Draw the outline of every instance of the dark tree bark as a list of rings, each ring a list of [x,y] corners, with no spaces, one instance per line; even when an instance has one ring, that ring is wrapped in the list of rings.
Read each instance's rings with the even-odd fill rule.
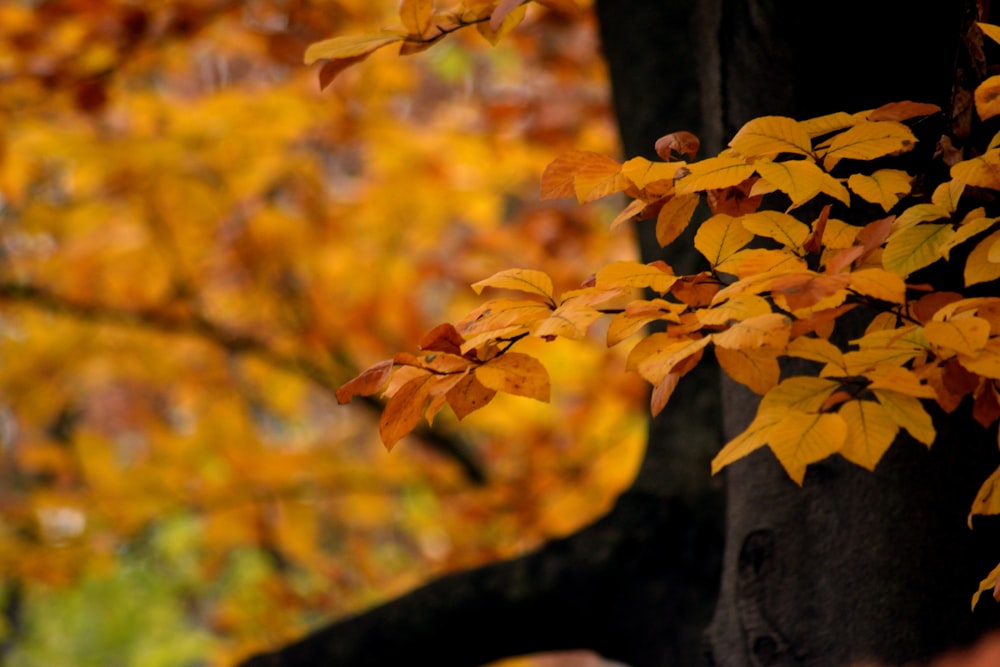
[[[725,511],[718,479],[708,476],[708,463],[721,442],[720,423],[731,438],[752,418],[756,399],[728,383],[720,392],[717,369],[706,367],[687,377],[661,418],[653,422],[646,456],[637,478],[608,515],[575,534],[522,557],[440,579],[364,614],[334,624],[245,665],[392,665],[404,660],[469,667],[509,655],[584,647],[636,667],[715,665],[734,667],[777,665],[841,666],[866,657],[900,665],[970,641],[999,621],[988,602],[970,614],[969,597],[1000,552],[995,522],[977,519],[977,531],[968,531],[965,521],[971,499],[998,456],[994,438],[980,438],[967,410],[938,418],[939,440],[931,450],[901,437],[873,474],[835,457],[809,467],[803,489],[791,482],[768,450],[761,450],[727,469]],[[771,113],[803,118],[839,110],[856,111],[903,99],[933,102],[950,111],[958,77],[970,69],[961,41],[977,4],[971,1],[846,0],[816,4],[789,0],[598,0],[597,8],[625,153],[650,155],[657,136],[684,128],[700,133],[707,152],[715,152],[746,120]],[[661,256],[647,224],[639,233],[644,259]],[[695,255],[665,255],[678,272],[698,269]]]

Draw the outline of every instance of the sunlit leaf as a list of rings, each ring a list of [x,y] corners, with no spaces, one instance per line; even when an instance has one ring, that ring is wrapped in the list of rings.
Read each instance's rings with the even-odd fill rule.
[[[350,401],[353,396],[360,395],[372,395],[384,387],[388,380],[393,368],[393,363],[391,359],[382,361],[367,369],[357,376],[337,389],[336,396],[338,403],[344,404]]]
[[[888,238],[882,258],[885,268],[904,277],[941,259],[945,248],[955,233],[950,224],[921,224],[894,232]]]
[[[601,287],[649,288],[661,294],[667,293],[678,279],[666,264],[661,261],[648,264],[644,264],[632,261],[620,261],[610,263],[598,271],[596,275],[596,286]]]
[[[489,287],[520,291],[541,296],[550,301],[553,299],[553,284],[551,279],[545,272],[529,269],[508,269],[499,272],[485,279],[472,284],[472,288],[478,295],[484,288]]]
[[[782,419],[769,430],[767,443],[789,476],[800,486],[803,482],[806,468],[808,464],[820,461],[839,451],[846,441],[848,428],[844,418],[836,413],[813,413],[791,409],[783,415]]]
[[[754,163],[754,167],[761,178],[789,196],[793,208],[801,205],[815,197],[827,187],[834,190],[843,188],[836,181],[814,163],[807,160],[792,160],[781,162],[773,162],[762,160]],[[758,193],[755,187],[754,194]]]
[[[783,418],[781,412],[777,411],[759,412],[747,428],[735,438],[726,444],[713,459],[711,465],[712,475],[716,474],[723,468],[747,456],[768,443],[771,430]]]
[[[713,157],[686,166],[687,173],[675,183],[675,189],[678,194],[688,194],[707,190],[724,188],[737,185],[751,176],[755,170],[754,166],[745,162],[742,158],[726,157]]]
[[[788,343],[790,326],[791,322],[788,316],[781,313],[766,313],[752,316],[734,323],[724,331],[712,335],[712,340],[716,347],[722,347],[730,349],[757,349],[766,347],[778,351],[783,351]]]
[[[931,418],[917,398],[892,391],[883,389],[876,389],[873,393],[893,421],[908,432],[913,438],[929,447],[933,444],[936,434]]]
[[[475,375],[479,382],[486,388],[515,395],[528,397],[547,403],[550,396],[550,385],[548,373],[539,360],[526,354],[515,352],[509,352],[496,357],[476,368]]]
[[[390,44],[402,41],[405,35],[399,32],[385,31],[376,34],[336,37],[311,44],[306,50],[304,57],[304,64],[310,65],[322,59],[342,59],[366,56],[378,49]]]
[[[732,379],[744,385],[757,394],[762,396],[778,384],[780,377],[780,368],[777,360],[779,352],[769,348],[756,350],[744,349],[733,349],[717,346],[715,350],[715,356],[722,370]]]
[[[695,236],[695,247],[709,262],[713,266],[720,264],[735,252],[750,242],[755,235],[744,227],[739,219],[726,215],[716,215],[702,223]]]
[[[571,151],[558,157],[546,167],[541,176],[540,194],[543,200],[574,196],[580,197],[580,201],[589,201],[627,188],[628,182],[621,174],[621,165],[610,157],[591,151]],[[577,183],[578,177],[582,183]]]
[[[900,426],[891,418],[887,410],[881,405],[873,401],[852,400],[844,403],[837,412],[844,420],[847,426],[847,435],[843,446],[838,452],[846,459],[868,470],[874,470],[876,466],[893,442]]]
[[[663,248],[678,238],[687,228],[700,201],[700,196],[696,194],[674,196],[664,204],[658,213],[655,231],[658,244]]]
[[[404,385],[390,397],[381,415],[379,423],[379,430],[381,438],[387,450],[391,451],[397,442],[415,428],[423,417],[425,409],[429,396],[429,380],[434,376],[425,372],[412,379]]]
[[[672,182],[678,170],[685,165],[677,162],[654,162],[642,157],[635,157],[621,165],[621,174],[639,188],[644,189],[647,185],[661,181]]]
[[[743,227],[759,236],[770,238],[789,248],[801,248],[809,232],[809,227],[790,215],[775,211],[762,211],[741,217]]]
[[[411,34],[422,36],[429,28],[434,7],[434,0],[401,0],[399,13],[402,22],[407,31]]]
[[[779,412],[790,409],[806,412],[814,412],[820,410],[829,396],[840,387],[839,382],[824,378],[805,376],[796,376],[783,380],[762,398],[759,411],[769,411],[773,410]]]
[[[809,134],[793,119],[780,116],[764,116],[749,121],[740,129],[730,142],[729,146],[745,157],[751,158],[764,157],[773,157],[782,153],[789,153],[809,156],[812,148]]]
[[[831,169],[843,159],[869,160],[910,150],[916,142],[915,135],[904,125],[897,122],[872,122],[868,121],[855,125],[833,137],[823,154],[823,165],[827,170]]]
[[[879,204],[886,211],[892,208],[904,196],[910,193],[912,177],[904,171],[893,169],[880,169],[869,176],[862,174],[852,174],[848,179],[848,187],[859,196],[869,202]]]
[[[652,384],[657,385],[682,362],[701,351],[711,340],[707,337],[691,339],[685,338],[676,338],[663,333],[655,333],[640,341],[630,353],[627,362],[627,369],[638,371],[642,377]]]

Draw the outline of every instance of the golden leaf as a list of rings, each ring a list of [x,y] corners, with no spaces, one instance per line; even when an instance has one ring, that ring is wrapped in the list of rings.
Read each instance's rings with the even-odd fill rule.
[[[773,410],[779,412],[790,409],[806,412],[815,412],[821,409],[828,397],[840,387],[840,382],[824,378],[805,376],[794,376],[781,381],[776,387],[772,389],[762,398],[758,412]]]
[[[992,149],[982,155],[966,160],[957,163],[951,167],[950,172],[953,179],[965,185],[994,189],[1000,189],[1000,149]]]
[[[976,356],[960,356],[959,361],[963,367],[972,372],[995,380],[1000,379],[1000,339],[994,337],[987,344]]]
[[[976,22],[977,27],[983,32],[983,34],[995,42],[1000,43],[1000,27],[995,25],[983,22]]]
[[[648,264],[644,264],[632,261],[617,261],[602,267],[596,275],[595,285],[602,288],[615,287],[642,288],[649,288],[661,294],[666,294],[678,279],[666,264],[661,261]]]
[[[336,398],[339,404],[344,404],[349,402],[354,395],[370,395],[376,393],[387,383],[393,367],[393,360],[384,360],[373,365],[336,390]]]
[[[742,127],[729,143],[730,147],[747,158],[772,157],[782,153],[790,153],[809,156],[812,150],[810,136],[794,119],[781,116],[766,116],[752,119]]]
[[[723,262],[728,257],[751,241],[755,235],[744,227],[739,219],[721,213],[712,217],[700,225],[695,237],[695,247],[710,263],[714,267]]]
[[[847,439],[847,424],[841,415],[834,413],[814,413],[791,409],[784,414],[779,422],[771,427],[768,436],[768,445],[787,473],[797,484],[802,485],[807,465],[824,459],[840,450]]]
[[[916,142],[916,138],[907,126],[897,122],[878,122],[866,121],[853,126],[832,138],[823,154],[823,165],[827,170],[832,169],[841,159],[869,160],[910,150]]]
[[[732,274],[742,278],[769,272],[794,272],[807,270],[808,266],[805,260],[787,249],[778,250],[753,248],[740,250],[732,254],[714,268],[719,272]]]
[[[434,6],[433,0],[401,0],[399,12],[403,25],[409,33],[418,36],[423,36],[430,24]]]
[[[837,112],[799,122],[799,126],[812,138],[828,134],[845,129],[854,125],[859,122],[854,116],[845,112]]]
[[[662,206],[657,216],[655,232],[658,244],[663,248],[678,238],[686,229],[700,201],[700,196],[695,194],[673,196]]]
[[[787,315],[769,312],[763,314],[752,316],[735,323],[723,332],[712,334],[712,341],[716,346],[731,349],[757,349],[766,347],[778,351],[783,351],[788,343],[791,322]]]
[[[433,377],[430,373],[424,372],[400,387],[389,399],[381,415],[379,423],[379,431],[383,444],[390,452],[398,441],[413,430],[424,415],[424,410],[429,397],[428,393],[429,389],[428,380]]]
[[[986,120],[1000,114],[1000,75],[996,75],[988,78],[977,86],[974,92],[974,100],[977,113],[982,120]]]
[[[713,475],[732,463],[747,456],[768,443],[771,428],[781,421],[783,415],[777,411],[759,412],[749,426],[735,438],[726,444],[713,459],[711,463],[711,470]]]
[[[846,459],[870,471],[874,470],[876,466],[895,439],[900,427],[890,416],[883,406],[873,401],[854,400],[844,403],[837,412],[844,420],[847,426],[847,435],[843,446],[839,452]]]
[[[841,349],[826,339],[801,336],[789,342],[784,355],[794,357],[801,358],[821,363],[831,370],[835,369],[834,374],[843,375],[847,373],[843,368],[843,353]],[[827,375],[824,371],[821,375]]]
[[[892,232],[888,238],[881,258],[885,268],[904,277],[941,259],[947,245],[955,233],[950,224],[922,224]]]
[[[487,405],[495,396],[497,392],[484,386],[472,373],[464,375],[461,380],[447,392],[446,397],[448,403],[458,419],[462,420],[467,415]]]
[[[677,372],[670,372],[665,378],[655,385],[651,393],[650,406],[652,416],[657,416],[666,405],[676,388],[680,378],[681,374]]]
[[[472,289],[479,295],[485,287],[514,290],[542,296],[548,301],[553,301],[553,284],[551,279],[545,272],[529,269],[520,269],[515,268],[501,271],[485,279],[479,281],[471,285]]]
[[[968,525],[971,530],[972,526],[972,517],[975,515],[991,515],[1000,514],[1000,472],[1000,468],[996,468],[982,484],[972,504],[970,512],[968,516]]]
[[[1000,576],[1000,564],[998,564],[980,583],[976,593],[972,596],[971,609],[973,612],[983,592],[992,590],[994,598],[997,599],[997,581]]]
[[[475,376],[484,387],[515,395],[528,397],[547,403],[550,396],[550,384],[547,371],[538,359],[523,353],[508,352],[492,359],[475,369]]]
[[[718,305],[696,311],[697,318],[704,325],[727,325],[731,322],[744,320],[748,318],[772,312],[771,306],[764,298],[750,294],[738,294]]]
[[[849,288],[858,293],[879,300],[899,304],[905,303],[906,289],[905,282],[898,274],[880,269],[871,268],[854,271],[847,274]]]
[[[643,189],[649,184],[661,181],[673,182],[677,171],[685,165],[681,162],[653,162],[640,156],[630,159],[621,165],[621,174],[639,188]]]
[[[687,173],[675,183],[675,189],[678,194],[688,194],[705,190],[725,188],[735,186],[752,176],[755,170],[754,166],[737,157],[713,157],[686,166]]]
[[[929,447],[933,444],[936,434],[931,418],[917,398],[886,389],[875,389],[874,393],[879,402],[886,410],[892,420],[908,432],[913,438]]]
[[[376,34],[337,37],[311,44],[306,50],[304,57],[304,64],[310,65],[321,59],[331,59],[336,60],[368,55],[380,48],[392,43],[402,41],[405,36],[402,32],[384,31]]]
[[[924,328],[928,342],[941,348],[965,355],[974,356],[987,345],[991,330],[989,322],[981,318],[972,316],[956,318],[945,321],[932,321],[927,323]]]
[[[710,337],[694,338],[679,338],[663,333],[654,333],[639,342],[631,351],[626,362],[626,369],[638,371],[643,378],[655,385],[661,382],[679,364],[693,355],[700,354],[702,350],[710,341]]]
[[[457,329],[469,338],[462,345],[463,352],[478,346],[472,344],[472,338],[467,335],[500,330],[515,326],[527,325],[532,322],[543,319],[551,313],[552,309],[549,305],[532,300],[503,298],[490,300],[475,309],[456,325]]]
[[[779,383],[780,376],[780,369],[777,359],[779,354],[776,350],[768,348],[756,350],[740,349],[728,349],[724,347],[715,346],[715,355],[718,362],[723,371],[732,379],[746,386],[759,395],[764,395]]]
[[[773,162],[765,160],[761,160],[754,163],[755,170],[766,183],[787,194],[791,200],[791,208],[795,208],[809,201],[822,192],[826,179],[832,178],[813,162],[805,160],[793,160],[781,162]],[[755,186],[751,195],[762,194],[761,189]]]
[[[901,197],[910,193],[912,177],[905,171],[893,169],[881,169],[876,171],[872,175],[852,174],[848,179],[848,187],[863,199],[869,202],[879,204],[887,212],[897,204]]]
[[[970,253],[964,269],[964,280],[967,287],[972,285],[995,280],[1000,278],[1000,262],[994,262],[989,259],[991,249],[995,243],[1000,242],[1000,229],[980,241]]]
[[[595,152],[576,150],[561,155],[548,165],[543,172],[541,178],[540,195],[543,200],[574,196],[579,196],[576,180],[582,174],[583,185],[579,187],[585,191],[588,187],[598,193],[601,189],[600,184],[609,190],[607,194],[624,190],[629,182],[621,174],[621,166],[610,157]],[[596,195],[594,199],[604,195]]]
[[[787,214],[775,211],[761,211],[741,217],[741,222],[746,229],[757,235],[773,239],[785,246],[794,249],[800,249],[809,234],[809,227],[792,216]]]

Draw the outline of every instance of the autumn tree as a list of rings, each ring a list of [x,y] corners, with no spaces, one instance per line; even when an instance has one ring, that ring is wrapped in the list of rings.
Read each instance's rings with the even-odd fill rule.
[[[332,625],[248,664],[390,664],[416,654],[437,664],[475,664],[523,652],[585,647],[633,665],[697,664],[699,631],[705,630],[710,665],[845,664],[865,658],[903,664],[971,641],[996,623],[995,590],[998,570],[994,491],[997,404],[995,201],[994,81],[988,78],[996,31],[982,3],[839,3],[821,8],[795,3],[702,3],[690,44],[663,26],[688,25],[681,8],[638,1],[597,5],[626,152],[660,159],[615,160],[579,151],[556,160],[542,178],[543,194],[589,200],[624,191],[632,200],[614,223],[645,217],[644,263],[609,265],[581,290],[558,297],[541,273],[519,269],[496,274],[477,285],[527,293],[519,313],[495,300],[452,327],[438,328],[422,340],[423,356],[402,354],[342,387],[342,399],[382,390],[396,369],[381,427],[389,446],[425,412],[449,404],[458,411],[477,409],[497,390],[544,398],[548,386],[531,357],[514,351],[520,338],[569,336],[594,313],[612,316],[609,340],[656,320],[667,326],[635,345],[629,364],[653,385],[652,410],[663,414],[653,428],[643,469],[609,514],[587,528],[520,558],[444,578],[369,612]],[[688,401],[680,414],[670,408],[710,346],[724,373],[722,449],[679,428],[712,404]],[[702,101],[700,133],[715,156],[697,160],[694,136],[671,131],[678,101],[660,93],[680,62],[664,44],[694,53]],[[707,264],[680,271],[656,261],[657,247],[677,239],[703,196],[711,210],[692,242]],[[342,40],[316,48],[328,77],[375,47]],[[429,4],[413,2],[403,31],[381,35],[385,43],[420,41],[433,26]],[[716,592],[718,507],[707,460],[726,477],[725,542]],[[499,2],[452,21],[503,28],[520,3]],[[618,304],[612,291],[645,287],[659,296]],[[679,461],[701,458],[702,472],[670,472]],[[677,265],[691,258],[690,246],[672,261]]]

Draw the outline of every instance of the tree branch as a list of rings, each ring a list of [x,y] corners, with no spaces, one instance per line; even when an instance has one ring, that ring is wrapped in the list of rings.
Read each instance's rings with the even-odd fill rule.
[[[690,612],[692,600],[711,599],[717,586],[718,521],[704,502],[695,508],[637,492],[626,492],[607,515],[570,536],[552,541],[521,557],[446,576],[376,608],[319,629],[288,646],[247,659],[240,667],[300,667],[329,664],[344,667],[373,667],[417,661],[442,667],[469,667],[512,656],[552,650],[589,649],[636,667],[694,663],[680,642],[664,642],[664,636],[699,634],[708,619]]]
[[[289,355],[276,350],[265,340],[252,334],[231,329],[195,311],[165,307],[151,307],[129,308],[114,305],[79,301],[56,293],[45,287],[28,283],[0,282],[0,302],[21,303],[52,313],[84,321],[145,329],[166,334],[193,336],[209,342],[231,354],[252,356],[275,368],[307,379],[323,391],[333,394],[339,383],[338,377],[349,377],[353,371],[347,368],[336,374],[330,369],[304,356]],[[446,433],[437,428],[423,426],[413,431],[413,436],[432,449],[448,457],[461,467],[467,479],[475,485],[484,485],[487,479],[485,470],[468,442],[453,433]],[[359,403],[375,413],[381,413],[384,404],[376,398],[364,397]]]

